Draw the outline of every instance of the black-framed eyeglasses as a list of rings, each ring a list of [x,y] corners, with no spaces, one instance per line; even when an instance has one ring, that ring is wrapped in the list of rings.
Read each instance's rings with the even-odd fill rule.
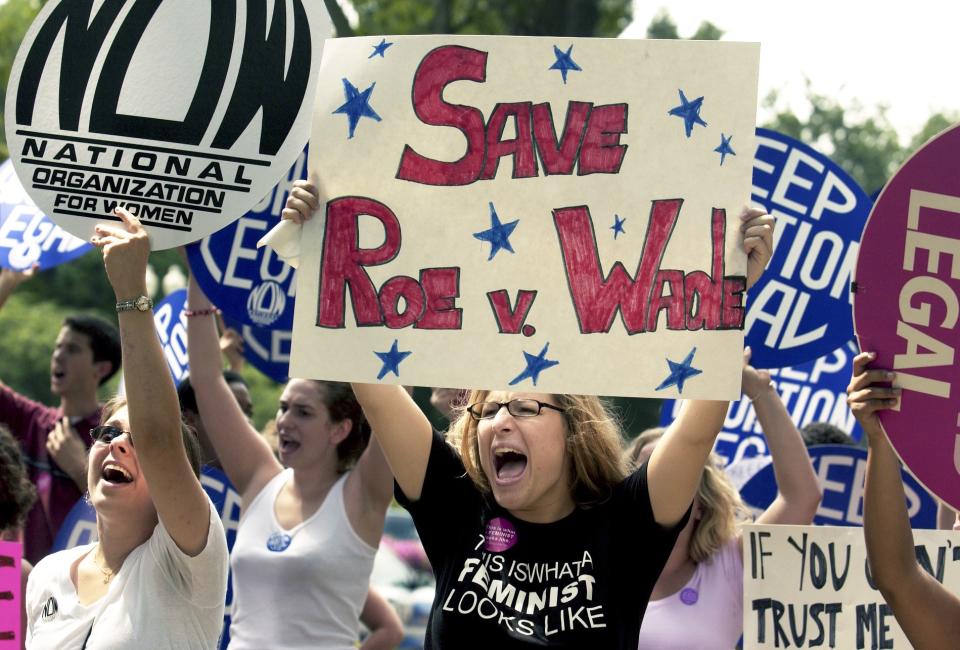
[[[475,403],[468,406],[467,410],[475,420],[491,419],[497,415],[501,408],[506,407],[509,413],[515,417],[534,417],[540,414],[543,407],[563,413],[566,409],[536,400],[527,398],[519,398],[504,402],[488,401]]]
[[[100,425],[90,429],[90,434],[93,440],[104,444],[108,444],[121,435],[127,434],[131,445],[133,445],[133,440],[131,432],[112,425]]]

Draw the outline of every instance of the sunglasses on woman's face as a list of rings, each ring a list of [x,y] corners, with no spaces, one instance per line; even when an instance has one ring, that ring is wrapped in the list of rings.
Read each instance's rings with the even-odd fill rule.
[[[112,425],[100,425],[90,429],[90,434],[94,441],[99,443],[108,444],[120,435],[127,434],[130,444],[133,445],[132,435],[131,432]]]

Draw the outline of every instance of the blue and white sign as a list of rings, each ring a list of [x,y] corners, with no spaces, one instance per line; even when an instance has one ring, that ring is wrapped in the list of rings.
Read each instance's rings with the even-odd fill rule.
[[[0,267],[21,271],[37,265],[42,270],[68,262],[91,250],[91,244],[67,232],[43,214],[25,191],[14,170],[12,163],[8,159],[0,167]]]
[[[823,498],[814,520],[814,524],[824,525],[863,526],[863,498],[867,451],[860,447],[840,445],[821,445],[808,448],[823,494]],[[937,528],[937,502],[908,472],[902,471],[909,515],[912,528]],[[777,490],[772,464],[767,464],[742,486],[741,495],[750,508],[756,512],[763,512],[776,498]]]
[[[92,543],[98,541],[98,535],[96,523],[96,513],[92,505],[84,498],[80,498],[64,519],[56,535],[51,548],[51,553]]]
[[[240,333],[244,342],[244,356],[253,366],[278,383],[285,383],[288,377],[292,337],[291,329],[273,328],[260,328],[237,322],[225,316],[224,321],[227,327],[231,327]]]
[[[780,396],[797,427],[801,428],[812,422],[828,422],[848,433],[857,441],[862,437],[862,430],[846,404],[846,389],[852,373],[852,360],[857,351],[854,343],[849,342],[824,357],[793,367],[769,370]],[[738,402],[732,402],[714,449],[727,466],[747,458],[769,455],[761,424],[749,399],[742,397]],[[666,426],[675,419],[680,401],[664,400],[661,409],[661,425]]]
[[[306,178],[306,148],[282,180],[250,212],[224,228],[187,248],[191,269],[203,291],[228,319],[254,327],[291,330],[293,322],[293,311],[296,283],[296,270],[278,259],[270,247],[257,248],[256,242],[280,221],[283,208],[295,180]]]
[[[240,519],[241,507],[241,498],[223,471],[209,466],[204,466],[201,471],[201,484],[213,503],[221,518],[226,535],[228,550],[232,551],[235,542]],[[220,648],[227,648],[229,641],[229,628],[231,619],[232,603],[232,568],[228,576],[224,618],[224,624],[220,641]]]
[[[794,366],[824,356],[853,338],[851,281],[861,235],[873,202],[855,181],[835,163],[805,144],[773,131],[758,128],[751,199],[776,217],[775,250],[767,270],[748,293],[745,327],[746,344],[753,349],[752,363],[759,368]]]
[[[187,348],[187,323],[184,309],[187,298],[187,291],[182,288],[166,296],[154,309],[154,318],[157,331],[168,367],[177,386],[182,382],[189,370],[189,358]]]

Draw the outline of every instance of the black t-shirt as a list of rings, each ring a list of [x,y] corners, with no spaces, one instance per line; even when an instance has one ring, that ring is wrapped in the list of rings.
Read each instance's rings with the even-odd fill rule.
[[[537,647],[577,649],[636,649],[641,620],[654,585],[687,518],[668,530],[654,522],[646,480],[645,465],[614,488],[611,499],[592,508],[578,508],[562,520],[547,524],[535,524],[516,519],[475,487],[456,451],[435,432],[420,500],[411,503],[397,486],[396,498],[412,515],[438,583],[426,635],[426,649],[460,650],[467,648],[497,649]]]

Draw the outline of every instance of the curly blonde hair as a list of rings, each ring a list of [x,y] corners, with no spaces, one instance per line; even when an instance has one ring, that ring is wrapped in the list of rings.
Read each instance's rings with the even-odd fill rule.
[[[622,455],[622,430],[614,416],[599,397],[591,396],[558,394],[552,396],[558,407],[562,408],[566,432],[566,452],[571,459],[569,482],[572,500],[579,506],[587,507],[601,503],[609,498],[613,487],[624,480],[627,474],[627,465]],[[478,422],[466,412],[466,407],[459,407],[446,436],[448,442],[458,450],[468,474],[480,491],[489,494],[492,489],[479,461]],[[486,400],[490,390],[472,390],[466,404],[472,404]]]
[[[696,495],[700,508],[700,520],[696,523],[689,547],[689,556],[694,562],[699,563],[710,559],[726,543],[737,536],[740,524],[752,519],[750,512],[722,468],[719,457],[715,454],[711,453],[706,462]],[[652,442],[658,441],[664,434],[666,430],[663,426],[646,430],[637,436],[630,444],[624,453],[625,462],[632,467],[638,467],[642,449]]]

